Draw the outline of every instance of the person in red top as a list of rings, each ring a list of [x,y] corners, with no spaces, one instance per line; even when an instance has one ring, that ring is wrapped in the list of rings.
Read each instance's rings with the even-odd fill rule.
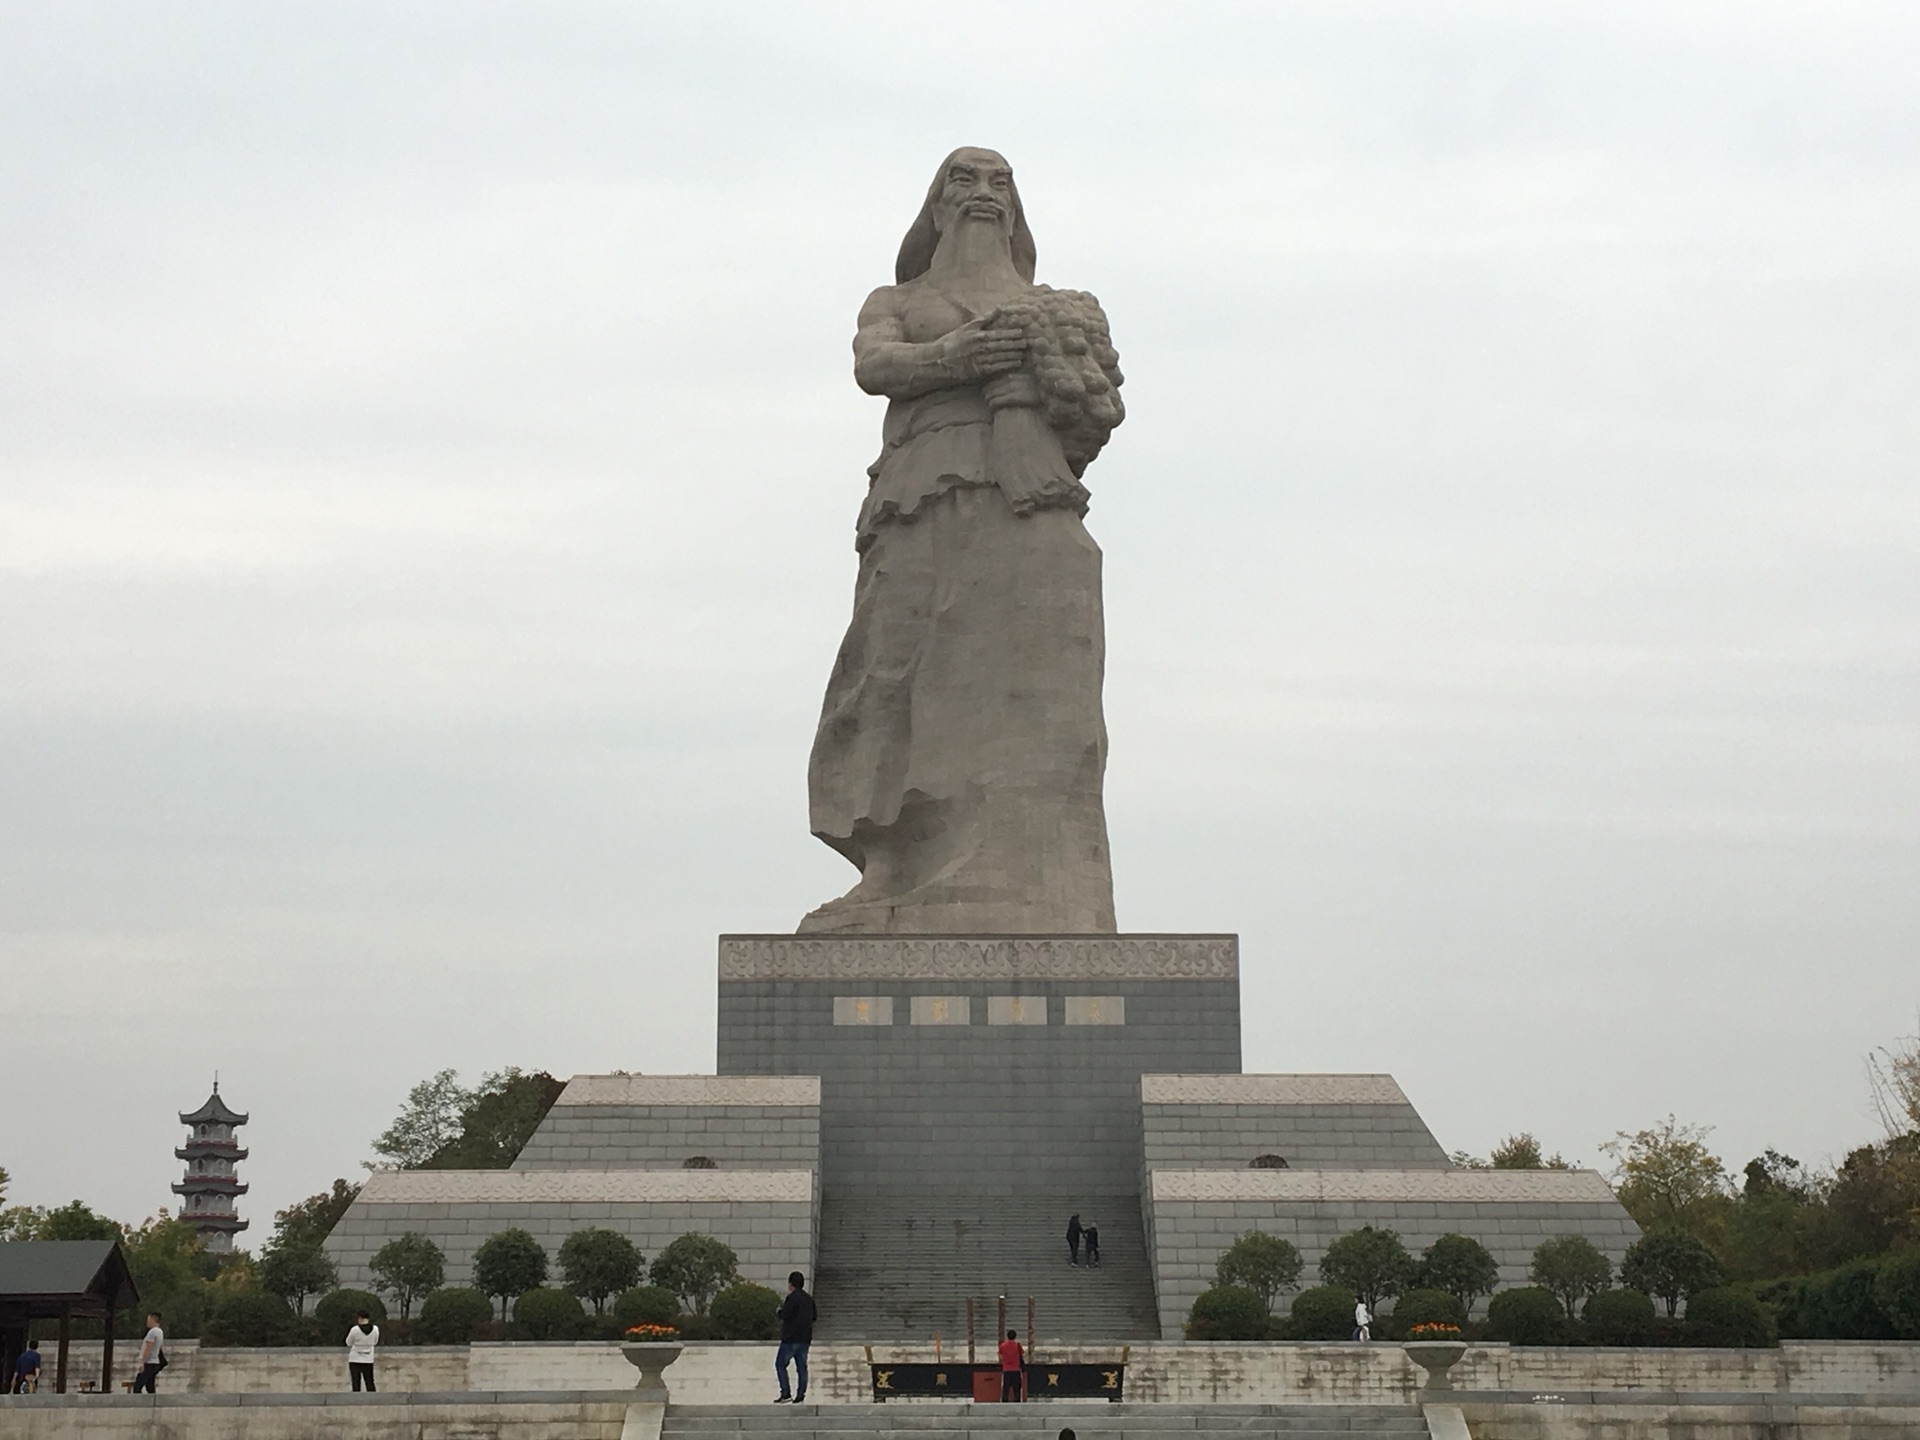
[[[1024,1398],[1024,1351],[1018,1339],[1018,1331],[1009,1329],[1005,1340],[998,1346],[1002,1373],[1001,1402],[1021,1403]]]

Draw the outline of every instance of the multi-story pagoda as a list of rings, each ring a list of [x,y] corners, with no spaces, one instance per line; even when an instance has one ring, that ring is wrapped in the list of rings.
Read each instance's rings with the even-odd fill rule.
[[[170,1186],[174,1193],[183,1197],[178,1218],[195,1227],[209,1253],[231,1253],[234,1233],[248,1228],[249,1222],[236,1215],[235,1200],[250,1188],[238,1179],[235,1165],[249,1153],[239,1145],[235,1131],[248,1122],[248,1115],[231,1110],[220,1098],[217,1077],[210,1098],[194,1112],[179,1114],[179,1121],[190,1128],[186,1144],[175,1151],[176,1157],[188,1163],[183,1180]]]

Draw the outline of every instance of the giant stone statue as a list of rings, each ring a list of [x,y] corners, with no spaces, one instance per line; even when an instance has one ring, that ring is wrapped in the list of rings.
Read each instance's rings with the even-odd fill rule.
[[[1034,284],[1035,248],[1007,160],[992,150],[963,148],[944,161],[898,254],[895,284],[875,291],[861,311],[854,345],[856,382],[890,402],[855,537],[859,563],[852,619],[829,680],[808,772],[812,831],[861,870],[857,885],[807,915],[800,931],[857,934],[1111,933],[1116,930],[1102,788],[1107,742],[1101,700],[1104,654],[1100,551],[1082,523],[1089,497],[1081,476],[1123,417],[1119,371],[1105,316],[1092,295]]]

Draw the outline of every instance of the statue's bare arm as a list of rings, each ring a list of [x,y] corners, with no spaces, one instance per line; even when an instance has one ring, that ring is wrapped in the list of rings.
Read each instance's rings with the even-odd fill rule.
[[[974,384],[1017,369],[1026,362],[1027,340],[1022,331],[988,327],[985,320],[970,321],[931,341],[916,342],[906,339],[905,300],[900,286],[876,289],[861,310],[854,344],[856,381],[865,392],[904,400],[941,389]]]

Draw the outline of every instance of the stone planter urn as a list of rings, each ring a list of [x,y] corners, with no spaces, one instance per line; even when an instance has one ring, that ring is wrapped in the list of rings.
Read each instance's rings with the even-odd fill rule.
[[[680,1356],[683,1347],[680,1341],[623,1342],[621,1349],[626,1359],[641,1371],[637,1386],[638,1398],[645,1402],[667,1404],[668,1390],[662,1372]]]
[[[1457,1340],[1407,1341],[1403,1348],[1410,1357],[1428,1373],[1424,1388],[1431,1390],[1449,1390],[1453,1388],[1449,1375],[1450,1368],[1465,1354],[1466,1342]]]

